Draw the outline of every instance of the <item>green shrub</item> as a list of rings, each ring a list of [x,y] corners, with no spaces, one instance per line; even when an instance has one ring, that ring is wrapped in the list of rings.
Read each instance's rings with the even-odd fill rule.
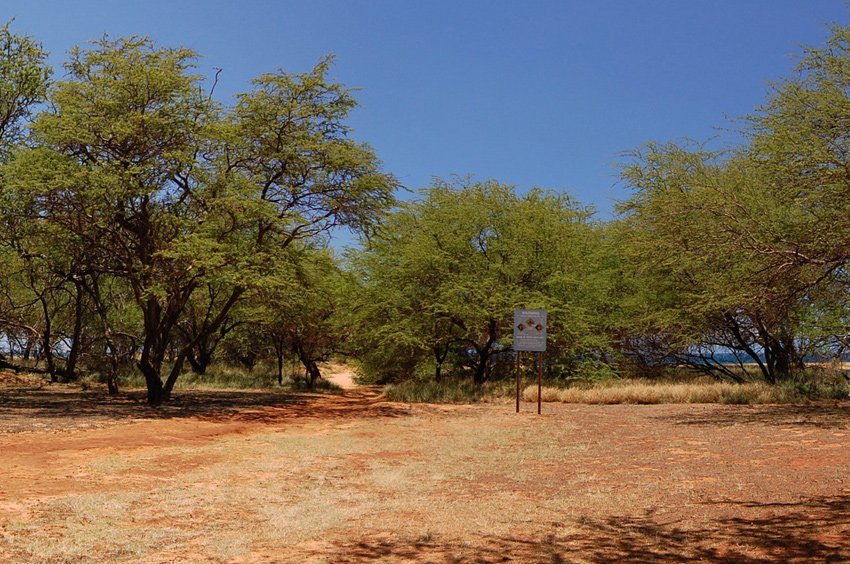
[[[385,390],[386,397],[392,401],[419,403],[471,403],[479,400],[485,395],[486,389],[475,384],[469,379],[448,378],[438,383],[432,380],[411,379],[387,386]]]

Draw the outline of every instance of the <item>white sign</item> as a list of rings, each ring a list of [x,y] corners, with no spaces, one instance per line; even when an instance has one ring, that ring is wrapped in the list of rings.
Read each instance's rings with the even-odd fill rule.
[[[520,309],[514,311],[513,344],[513,351],[543,352],[546,350],[547,328],[547,311],[536,309]]]

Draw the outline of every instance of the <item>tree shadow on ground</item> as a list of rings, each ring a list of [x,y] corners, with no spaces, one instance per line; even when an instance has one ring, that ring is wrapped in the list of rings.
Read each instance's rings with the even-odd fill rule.
[[[655,419],[680,425],[715,426],[730,426],[752,424],[787,427],[812,427],[826,429],[850,429],[850,403],[838,403],[801,405],[724,406],[708,411],[704,410],[694,411],[689,410],[669,415],[659,416]]]
[[[103,392],[56,386],[46,386],[42,388],[0,389],[0,432],[16,432],[33,430],[62,429],[103,426],[112,422],[145,419],[173,419],[190,418],[208,421],[249,422],[274,424],[296,419],[324,420],[342,418],[383,417],[397,417],[409,413],[405,407],[384,401],[375,388],[364,388],[336,394],[297,393],[281,390],[176,390],[171,401],[155,408],[146,406],[144,391],[132,391],[111,397]]]
[[[604,519],[583,519],[567,532],[557,532],[560,523],[539,523],[538,531],[552,527],[553,533],[503,536],[484,536],[467,542],[450,542],[428,535],[418,539],[394,540],[383,537],[330,545],[310,555],[339,562],[379,559],[497,562],[513,561],[526,562],[610,561],[655,562],[685,561],[762,563],[767,562],[845,562],[850,560],[850,497],[838,496],[809,499],[795,503],[765,503],[741,501],[717,501],[708,503],[721,509],[721,515],[699,525],[679,526],[681,521],[659,523],[650,511],[640,517],[612,517]]]

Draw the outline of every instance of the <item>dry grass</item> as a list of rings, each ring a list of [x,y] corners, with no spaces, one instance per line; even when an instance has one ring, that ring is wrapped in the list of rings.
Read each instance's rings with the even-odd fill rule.
[[[0,493],[0,561],[109,562],[239,561],[244,562],[460,561],[581,562],[622,561],[848,561],[850,549],[845,530],[850,524],[850,494],[835,485],[850,464],[846,407],[624,406],[547,406],[542,416],[525,412],[517,416],[506,404],[467,406],[419,406],[389,415],[374,416],[376,397],[365,398],[346,416],[242,422],[230,434],[212,435],[208,420],[205,435],[168,434],[168,440],[125,446],[127,438],[162,431],[164,421],[136,421],[101,430],[7,435],[0,470],[6,478]],[[343,403],[339,397],[313,395],[311,408],[318,416]],[[39,439],[53,448],[48,456],[23,465],[28,446]],[[88,449],[78,446],[88,436]]]
[[[403,420],[344,424],[327,434],[312,427],[290,432],[230,437],[211,444],[105,456],[78,469],[77,476],[82,484],[101,484],[100,491],[53,496],[32,504],[27,519],[13,519],[5,525],[0,546],[16,559],[67,562],[93,559],[107,561],[155,561],[209,559],[220,561],[243,558],[272,545],[295,547],[317,539],[337,540],[332,533],[343,531],[343,538],[356,538],[360,531],[380,531],[392,521],[395,533],[420,538],[433,533],[443,536],[473,525],[480,533],[508,534],[509,523],[491,522],[489,515],[509,515],[520,494],[512,490],[533,479],[524,475],[494,480],[496,468],[519,468],[530,455],[539,463],[556,463],[586,447],[526,437],[522,429],[496,426],[470,434],[468,417],[450,419],[431,426],[430,418],[414,417]],[[432,432],[447,440],[430,443]],[[565,425],[557,435],[574,430]],[[416,519],[398,519],[402,514]],[[527,450],[514,447],[523,443]]]
[[[751,383],[741,384],[714,382],[676,383],[660,383],[648,380],[629,380],[594,384],[589,387],[576,387],[564,388],[544,387],[542,391],[542,400],[548,402],[599,404],[659,404],[668,403],[701,404],[717,403],[724,404],[758,404],[785,403],[790,399],[787,388],[766,385],[762,383]],[[527,401],[537,401],[537,386],[527,386],[523,392],[523,399]]]

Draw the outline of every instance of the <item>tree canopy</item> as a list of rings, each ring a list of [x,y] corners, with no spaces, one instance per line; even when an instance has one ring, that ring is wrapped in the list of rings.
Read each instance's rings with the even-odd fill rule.
[[[407,201],[394,200],[399,183],[369,145],[355,139],[347,120],[357,104],[353,90],[330,79],[330,56],[302,74],[279,70],[258,76],[230,105],[219,100],[197,68],[197,55],[189,49],[163,46],[146,37],[103,38],[71,51],[62,74],[54,77],[37,40],[13,32],[9,23],[0,27],[0,346],[0,367],[20,368],[12,356],[33,362],[54,380],[72,381],[87,373],[102,373],[111,393],[118,392],[118,375],[134,368],[144,376],[150,405],[166,401],[184,369],[204,374],[211,363],[274,361],[282,382],[284,357],[298,359],[310,387],[320,378],[319,362],[336,354],[357,358],[366,374],[382,380],[453,375],[480,385],[500,376],[500,366],[511,363],[511,312],[518,307],[549,310],[548,370],[552,377],[591,378],[685,366],[724,379],[761,378],[771,383],[802,376],[811,357],[844,358],[850,345],[850,31],[836,26],[825,46],[806,50],[794,75],[773,85],[764,105],[745,118],[740,143],[724,148],[696,142],[649,142],[631,153],[620,173],[629,194],[608,221],[562,192],[538,188],[525,190],[493,180],[437,180]],[[345,253],[331,250],[330,235],[340,227],[362,235],[360,246]]]

